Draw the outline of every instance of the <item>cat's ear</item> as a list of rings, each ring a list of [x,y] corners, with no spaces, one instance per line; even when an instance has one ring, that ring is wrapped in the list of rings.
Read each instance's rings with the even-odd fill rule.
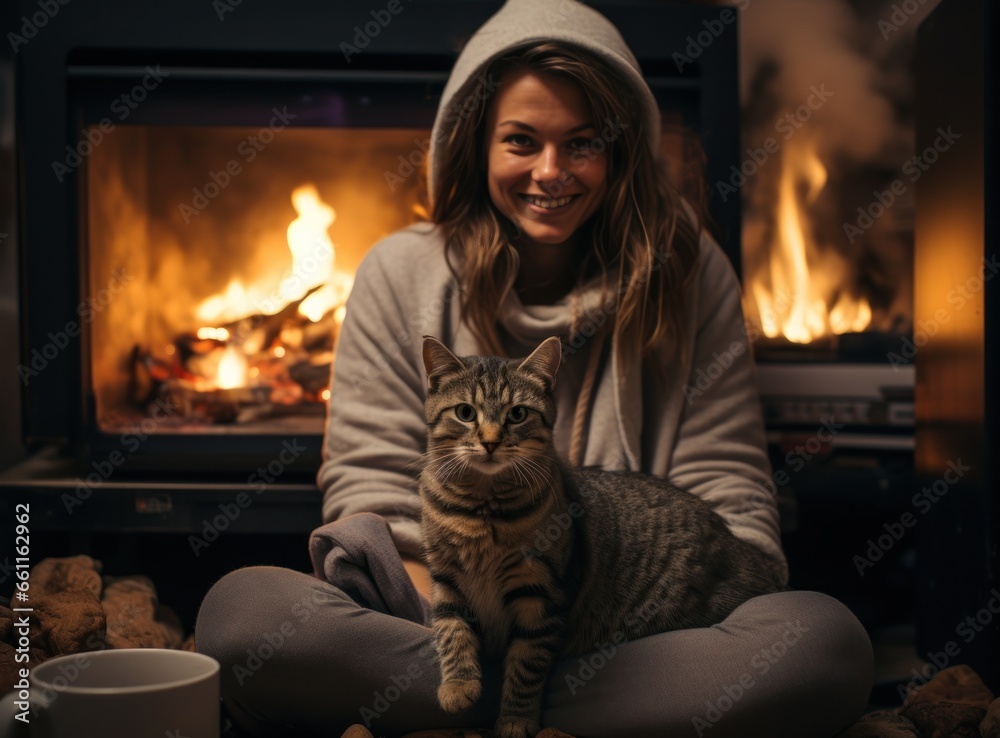
[[[562,346],[560,339],[554,336],[546,339],[519,365],[518,370],[535,374],[545,381],[549,392],[554,391],[556,376],[561,362]]]
[[[428,379],[428,387],[430,391],[435,391],[440,384],[441,379],[451,374],[459,372],[466,368],[459,358],[452,353],[442,342],[431,336],[424,336],[422,351],[423,360]]]

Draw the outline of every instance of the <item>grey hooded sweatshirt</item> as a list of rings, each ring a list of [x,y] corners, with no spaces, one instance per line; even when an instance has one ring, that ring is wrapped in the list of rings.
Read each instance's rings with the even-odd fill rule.
[[[712,503],[736,534],[775,556],[787,577],[751,352],[741,310],[739,283],[725,254],[705,233],[685,315],[687,359],[661,353],[667,381],[659,380],[644,362],[611,362],[615,346],[601,355],[584,431],[582,465],[632,470],[660,476]],[[459,312],[458,287],[446,264],[443,238],[435,225],[423,222],[393,234],[372,247],[358,270],[337,347],[322,464],[316,477],[323,494],[323,522],[368,510],[386,519],[399,552],[419,557],[421,543],[416,479],[427,439],[423,410],[426,383],[421,356],[422,335],[436,335],[459,356],[481,352]],[[510,0],[465,44],[445,89],[432,133],[429,167],[430,192],[434,192],[442,147],[468,93],[489,62],[513,47],[537,40],[561,40],[594,51],[622,71],[642,95],[651,157],[658,148],[659,112],[635,60],[616,28],[598,12],[572,0]],[[583,285],[554,305],[523,305],[513,290],[500,310],[501,333],[509,356],[526,356],[544,337],[569,335],[571,318],[581,308],[595,326],[614,317],[600,303],[596,285]],[[598,342],[590,341],[568,351],[555,390],[558,409],[556,448],[565,457],[589,353]]]

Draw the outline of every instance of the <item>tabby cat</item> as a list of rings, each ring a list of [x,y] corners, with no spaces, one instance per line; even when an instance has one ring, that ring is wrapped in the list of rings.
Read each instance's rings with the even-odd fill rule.
[[[473,705],[481,695],[480,647],[504,660],[500,714],[494,732],[502,738],[524,738],[538,732],[544,684],[556,657],[586,653],[609,641],[617,643],[660,632],[719,623],[743,600],[780,589],[777,563],[763,551],[735,536],[708,503],[657,478],[635,473],[563,468],[555,454],[552,437],[555,420],[554,384],[561,357],[560,339],[548,338],[524,361],[493,357],[457,357],[435,338],[425,336],[422,354],[429,382],[425,407],[429,449],[420,480],[424,556],[432,581],[432,621],[443,678],[437,696],[442,709],[452,714]]]

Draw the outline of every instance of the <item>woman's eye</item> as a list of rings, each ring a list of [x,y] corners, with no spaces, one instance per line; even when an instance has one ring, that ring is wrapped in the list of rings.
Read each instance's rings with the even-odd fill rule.
[[[532,143],[532,139],[526,135],[522,134],[512,134],[504,138],[504,143],[510,143],[516,146],[530,146]]]
[[[463,403],[455,406],[455,412],[458,419],[464,422],[473,422],[476,418],[476,411],[474,407],[468,404]]]
[[[592,143],[591,139],[583,137],[574,139],[570,143],[570,147],[573,149],[582,151],[587,150],[591,147]]]
[[[515,424],[523,422],[527,417],[527,411],[525,407],[521,406],[513,406],[508,413],[508,421]]]

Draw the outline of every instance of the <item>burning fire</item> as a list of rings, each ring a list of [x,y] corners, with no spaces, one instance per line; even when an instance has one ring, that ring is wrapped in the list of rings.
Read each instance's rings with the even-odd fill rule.
[[[788,148],[782,162],[778,190],[775,244],[771,247],[768,262],[750,278],[750,291],[757,305],[764,334],[771,339],[781,336],[794,343],[808,343],[824,336],[863,331],[870,324],[872,315],[870,305],[864,297],[856,298],[847,292],[843,280],[845,269],[841,259],[831,250],[820,253],[813,236],[808,207],[814,204],[827,183],[827,171],[813,149],[796,152]]]
[[[281,340],[288,336],[303,338],[303,325],[320,323],[326,319],[339,326],[346,313],[344,304],[353,284],[353,277],[334,270],[336,249],[327,232],[336,218],[335,209],[322,201],[315,186],[308,184],[296,188],[290,198],[298,216],[288,224],[286,234],[292,265],[278,284],[258,282],[249,285],[237,278],[231,279],[224,291],[208,297],[196,306],[195,315],[199,322],[214,324],[199,328],[195,334],[198,339],[216,341],[225,346],[214,350],[220,355],[214,377],[205,377],[211,385],[220,389],[230,389],[248,386],[250,378],[260,376],[260,367],[250,365],[261,351],[268,349],[267,356],[276,359],[301,359],[290,345],[263,346],[264,333],[258,331],[236,340],[222,324],[232,324],[253,316],[274,316],[299,300],[293,325],[278,334]]]
[[[321,200],[315,187],[309,184],[300,186],[293,191],[291,199],[298,215],[287,227],[287,240],[292,259],[292,267],[275,289],[263,284],[246,285],[239,279],[233,278],[223,292],[209,297],[196,307],[195,314],[200,321],[215,323],[231,322],[256,313],[272,315],[289,303],[302,298],[313,288],[321,287],[302,301],[298,309],[301,314],[314,322],[318,322],[328,310],[333,309],[344,302],[352,284],[351,277],[335,271],[335,248],[326,232],[336,218],[335,210]]]

